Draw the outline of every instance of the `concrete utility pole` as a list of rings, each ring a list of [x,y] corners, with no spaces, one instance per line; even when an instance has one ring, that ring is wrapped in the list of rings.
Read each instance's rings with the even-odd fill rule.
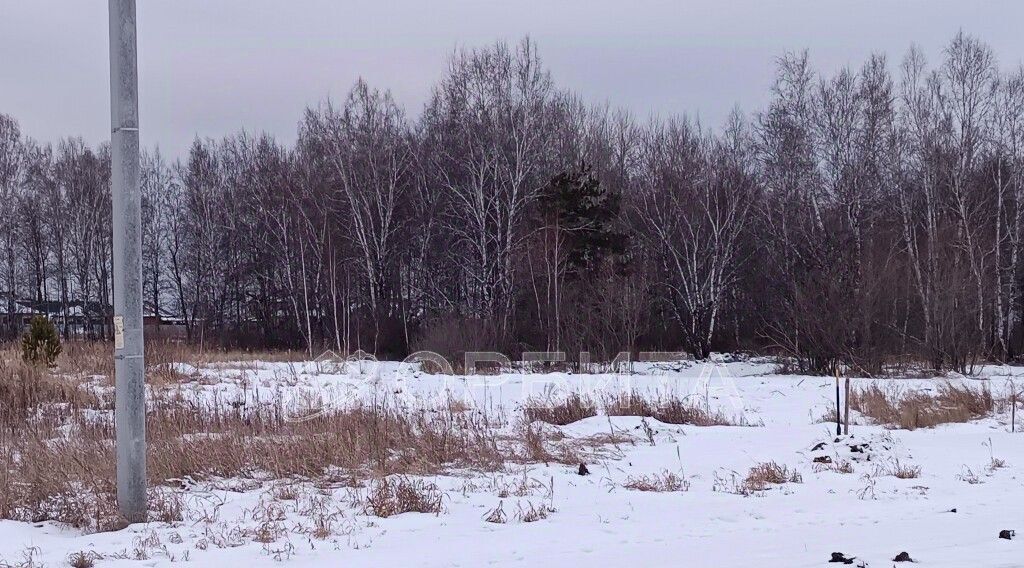
[[[136,41],[136,0],[109,0],[111,107],[112,134],[111,139],[112,167],[114,332],[115,384],[115,406],[117,501],[122,515],[130,522],[146,521],[147,512],[145,413],[145,393],[141,251],[141,208]]]

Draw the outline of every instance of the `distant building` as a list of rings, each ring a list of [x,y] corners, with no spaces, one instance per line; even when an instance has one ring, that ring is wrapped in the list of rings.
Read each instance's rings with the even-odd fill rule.
[[[186,339],[187,333],[185,325],[183,320],[163,313],[155,313],[151,311],[144,313],[143,319],[144,333],[147,340],[151,339],[175,341],[182,341]]]
[[[62,336],[93,339],[108,337],[112,329],[112,308],[96,302],[71,301],[64,303],[55,300],[37,301],[30,299],[14,297],[10,294],[0,292],[0,335],[12,333],[19,334],[28,329],[32,318],[37,315],[42,315],[51,320]],[[183,319],[164,313],[155,313],[151,311],[144,314],[144,332],[148,338],[171,340],[178,340],[187,337]]]
[[[103,336],[105,320],[103,306],[97,302],[72,301],[65,303],[51,300],[39,301],[22,298],[11,298],[8,293],[0,302],[0,326],[5,330],[13,330],[19,333],[28,328],[32,318],[37,315],[43,315],[52,321],[62,335],[93,338]]]
[[[0,294],[0,331],[5,332],[12,329],[19,332],[27,327],[33,313],[30,307],[22,300],[13,296],[11,293],[4,292]]]

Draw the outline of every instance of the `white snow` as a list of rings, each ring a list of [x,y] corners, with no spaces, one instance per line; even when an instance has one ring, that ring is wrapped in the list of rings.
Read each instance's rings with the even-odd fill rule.
[[[450,396],[464,397],[482,410],[516,416],[521,402],[531,396],[558,398],[571,391],[598,393],[627,389],[685,395],[744,419],[752,426],[691,427],[644,421],[653,431],[653,446],[640,418],[595,416],[557,429],[571,439],[615,432],[620,441],[603,447],[588,476],[578,476],[575,465],[512,466],[498,474],[460,472],[423,479],[445,493],[441,515],[408,513],[384,519],[367,516],[351,503],[351,488],[297,484],[298,500],[277,498],[284,480],[260,484],[237,479],[184,485],[185,504],[185,521],[172,524],[153,522],[110,533],[84,534],[49,523],[0,522],[0,565],[18,566],[30,556],[36,565],[66,566],[71,553],[95,552],[97,566],[165,566],[184,561],[196,566],[455,566],[604,566],[769,567],[789,568],[827,566],[831,552],[841,552],[871,566],[893,566],[892,558],[903,550],[927,567],[1024,567],[1024,540],[998,540],[1000,529],[1024,530],[1024,436],[1011,433],[1008,413],[969,423],[911,431],[889,430],[854,414],[853,440],[835,436],[835,425],[818,422],[834,405],[835,383],[831,378],[776,375],[769,361],[637,366],[635,375],[509,374],[470,377],[429,375],[397,364],[351,364],[325,369],[313,364],[265,363],[195,367],[181,365],[178,370],[195,378],[180,388],[183,395],[208,404],[272,404],[279,400],[298,413],[351,401],[384,390],[415,405]],[[799,473],[803,479],[745,496],[732,491],[753,465],[773,461]],[[977,385],[986,380],[995,395],[1005,393],[1010,381],[1023,382],[1024,369],[987,366],[974,378],[941,379]],[[668,472],[686,478],[688,491],[661,493],[625,489],[628,480]],[[856,387],[878,380],[889,389],[934,389],[934,379],[856,379]],[[831,472],[812,460],[823,455],[851,462],[853,473]],[[920,478],[900,479],[890,474],[895,465],[921,468]],[[553,510],[546,518],[528,523],[517,519],[531,509]],[[314,535],[316,521],[330,521],[332,535],[323,540]],[[498,524],[484,521],[499,506],[508,522]],[[850,452],[850,445],[868,442],[869,452]],[[275,528],[271,543],[253,536]],[[1005,467],[990,469],[993,457],[1005,462]]]

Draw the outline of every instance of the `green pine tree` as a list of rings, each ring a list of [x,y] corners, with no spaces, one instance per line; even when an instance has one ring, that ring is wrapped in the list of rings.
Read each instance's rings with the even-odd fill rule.
[[[53,323],[46,316],[38,315],[32,318],[29,328],[22,338],[22,356],[26,362],[37,365],[53,366],[62,349],[58,333]]]
[[[626,236],[615,228],[615,220],[619,215],[621,196],[602,186],[589,165],[581,162],[577,168],[565,171],[553,177],[541,195],[541,204],[546,223],[560,227],[567,234],[569,247],[568,262],[571,273],[584,272],[599,265],[601,259],[611,254],[622,254],[625,250]]]

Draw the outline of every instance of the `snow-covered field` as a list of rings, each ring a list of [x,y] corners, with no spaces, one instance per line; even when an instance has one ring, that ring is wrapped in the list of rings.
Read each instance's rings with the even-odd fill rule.
[[[826,566],[833,551],[856,558],[853,565],[892,566],[894,556],[905,551],[923,567],[1024,567],[1024,532],[1016,541],[997,538],[1002,529],[1024,530],[1024,436],[1011,433],[1008,412],[974,422],[911,431],[886,429],[852,413],[852,438],[836,437],[835,425],[820,421],[835,405],[835,380],[823,377],[776,375],[769,361],[637,366],[633,375],[528,374],[461,377],[431,375],[390,363],[333,365],[266,363],[179,368],[192,380],[172,388],[212,404],[271,404],[281,400],[299,419],[319,409],[385,393],[414,405],[457,397],[478,411],[507,416],[510,429],[527,397],[558,399],[573,391],[594,396],[625,389],[686,396],[746,422],[746,426],[683,427],[636,417],[595,416],[564,426],[543,425],[544,433],[587,441],[589,475],[579,475],[579,464],[511,465],[496,473],[458,471],[421,480],[441,492],[443,511],[439,514],[409,513],[383,518],[368,515],[354,503],[354,488],[285,480],[221,480],[182,484],[184,508],[182,522],[137,524],[116,532],[86,534],[49,523],[0,522],[0,566],[64,566],[81,551],[99,566],[165,566],[180,562],[198,566],[578,566],[795,567]],[[1008,392],[1010,382],[1024,383],[1024,369],[988,366],[975,378],[942,379],[977,386],[986,381],[996,396]],[[770,461],[787,468],[793,481],[750,492],[740,486],[751,468]],[[857,389],[877,380],[886,389],[936,389],[936,380],[856,379]],[[641,491],[630,487],[667,480],[675,491]],[[594,447],[594,436],[606,436],[606,443]]]

